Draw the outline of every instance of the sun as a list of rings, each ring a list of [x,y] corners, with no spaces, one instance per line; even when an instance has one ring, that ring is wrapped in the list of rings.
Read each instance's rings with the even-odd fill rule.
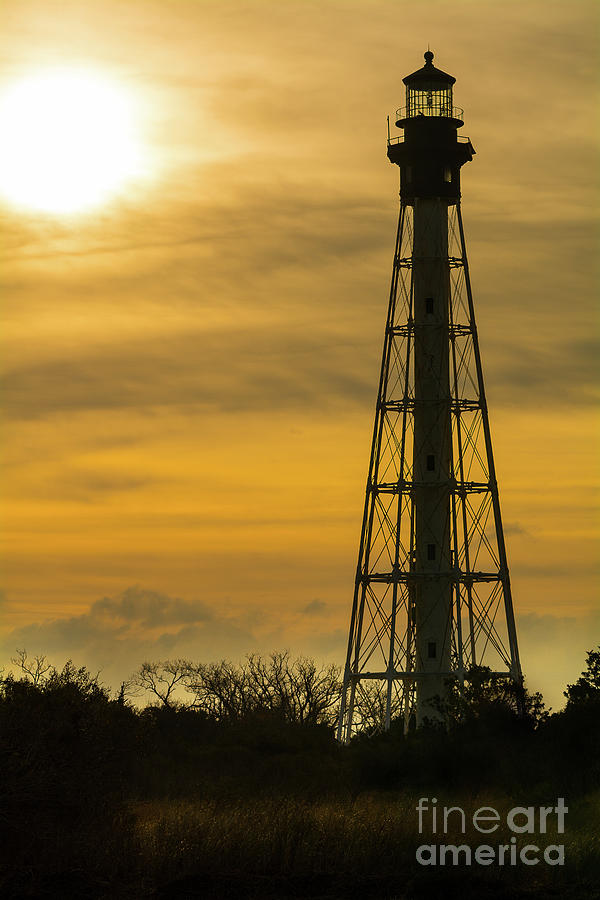
[[[87,212],[105,204],[144,171],[144,159],[134,97],[123,84],[98,71],[70,67],[37,71],[7,86],[0,94],[0,197],[13,206],[56,215]]]

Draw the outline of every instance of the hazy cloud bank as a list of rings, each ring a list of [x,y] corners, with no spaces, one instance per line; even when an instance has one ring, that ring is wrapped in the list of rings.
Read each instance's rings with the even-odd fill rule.
[[[172,656],[190,656],[197,659],[216,660],[224,656],[239,656],[255,648],[255,636],[237,620],[225,616],[201,602],[190,601],[134,586],[113,597],[105,597],[95,601],[87,613],[23,626],[8,633],[3,640],[3,655],[6,659],[18,648],[24,648],[31,654],[44,653],[53,661],[69,657],[92,668],[100,668],[108,683],[126,679],[133,669],[146,659],[154,660]]]
[[[258,609],[253,616],[251,609],[243,618],[228,615],[200,601],[191,601],[135,586],[113,597],[104,597],[94,602],[86,613],[21,627],[7,634],[2,643],[2,655],[6,663],[17,648],[24,648],[32,655],[42,652],[57,665],[69,657],[94,669],[100,669],[104,680],[114,688],[145,660],[185,657],[206,662],[225,658],[237,660],[254,651],[266,652],[289,647],[294,652],[343,664],[347,637],[346,622],[334,626],[329,619],[303,638],[297,627],[302,619],[322,620],[329,604],[314,598],[283,624],[272,617],[273,627],[259,634],[254,626],[264,626],[264,618]],[[529,689],[542,691],[549,706],[559,709],[565,701],[562,694],[567,684],[576,680],[585,664],[585,653],[600,643],[600,612],[578,617],[531,613],[516,616],[522,663]]]

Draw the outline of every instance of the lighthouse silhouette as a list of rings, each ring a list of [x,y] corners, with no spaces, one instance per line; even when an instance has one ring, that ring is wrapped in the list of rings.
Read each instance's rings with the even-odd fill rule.
[[[407,105],[396,112],[395,125],[403,133],[392,138],[388,122],[388,159],[400,168],[400,207],[365,500],[337,736],[344,742],[362,730],[384,730],[400,718],[404,728],[443,718],[444,699],[452,681],[460,688],[475,668],[484,666],[520,685],[522,681],[507,560],[460,202],[460,168],[476,154],[469,138],[458,134],[464,111],[453,106],[454,77],[433,66],[434,53],[427,50],[423,67],[404,78]]]

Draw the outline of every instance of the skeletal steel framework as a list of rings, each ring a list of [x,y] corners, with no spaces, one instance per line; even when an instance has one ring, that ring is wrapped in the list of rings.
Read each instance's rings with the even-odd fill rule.
[[[462,683],[470,667],[484,665],[521,683],[521,674],[509,576],[460,203],[460,167],[475,154],[469,139],[456,136],[463,112],[452,107],[453,78],[432,66],[433,53],[427,52],[425,66],[405,79],[408,106],[398,111],[396,123],[405,135],[388,141],[388,156],[401,170],[401,199],[383,352],[337,737],[345,742],[364,727],[388,729],[392,720],[401,717],[406,728],[413,714],[418,724],[439,714],[436,698],[443,695],[450,678]]]

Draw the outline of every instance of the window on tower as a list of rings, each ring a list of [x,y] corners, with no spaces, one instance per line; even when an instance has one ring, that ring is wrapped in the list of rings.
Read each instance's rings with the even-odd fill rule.
[[[446,167],[444,170],[444,181],[448,183],[451,183],[452,179],[452,172],[450,168]]]
[[[427,547],[427,559],[428,561],[432,561],[436,559],[436,545],[434,544],[428,544]]]
[[[435,458],[434,454],[428,454],[426,458],[426,467],[427,471],[435,471]]]
[[[425,300],[425,314],[429,315],[433,314],[434,310],[434,298],[428,296]]]
[[[428,641],[428,658],[433,659],[437,658],[437,647],[435,641]]]

